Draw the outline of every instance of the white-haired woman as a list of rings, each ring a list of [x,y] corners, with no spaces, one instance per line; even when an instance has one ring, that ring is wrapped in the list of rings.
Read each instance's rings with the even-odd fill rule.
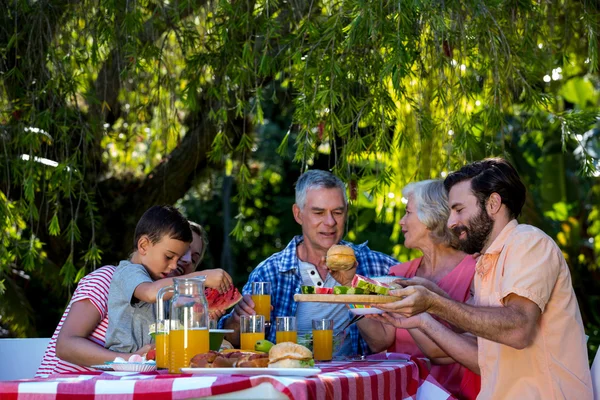
[[[447,227],[449,211],[447,194],[441,180],[427,180],[407,185],[403,190],[403,196],[407,199],[406,212],[400,223],[405,238],[404,247],[419,249],[424,256],[391,267],[388,274],[406,278],[400,281],[403,285],[422,285],[443,295],[465,303],[471,296],[471,289],[476,263],[474,257],[457,250],[453,245],[456,239]],[[434,364],[438,362],[445,365],[434,365],[430,373],[449,391],[460,398],[471,398],[461,391],[461,384],[466,368],[446,357],[437,359],[432,355],[431,348],[436,346],[418,329],[400,329],[382,322],[382,318],[360,320],[358,326],[361,334],[373,352],[389,351],[409,354],[413,356],[429,356]],[[478,378],[470,371],[467,377],[471,388],[462,390],[472,391],[474,385],[478,386]]]

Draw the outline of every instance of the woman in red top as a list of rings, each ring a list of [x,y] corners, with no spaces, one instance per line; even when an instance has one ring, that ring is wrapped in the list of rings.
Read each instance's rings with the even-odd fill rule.
[[[421,285],[444,296],[463,302],[467,301],[471,296],[471,289],[476,262],[473,256],[465,254],[454,247],[455,238],[446,226],[449,210],[447,195],[441,180],[428,180],[410,184],[403,189],[403,196],[407,199],[406,212],[400,223],[405,238],[404,247],[420,249],[423,256],[392,267],[389,274],[410,279],[400,281],[404,285]],[[437,358],[433,355],[438,348],[420,329],[399,329],[374,319],[365,319],[357,323],[361,334],[373,352],[389,351],[430,358],[433,364],[431,372],[435,379],[454,395],[460,398],[469,399],[479,391],[479,377],[460,364],[447,357]],[[466,387],[460,388],[463,380]]]

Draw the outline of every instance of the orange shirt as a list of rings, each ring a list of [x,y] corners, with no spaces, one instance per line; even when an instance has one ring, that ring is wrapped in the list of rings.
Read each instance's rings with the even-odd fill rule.
[[[481,372],[481,389],[478,399],[574,399],[581,400],[592,399],[592,386],[587,356],[586,341],[579,307],[573,290],[569,268],[559,248],[553,240],[542,231],[532,226],[519,224],[513,219],[501,232],[477,263],[475,277],[475,305],[501,308],[505,297],[512,293],[530,300],[537,304],[542,312],[533,343],[525,349],[520,350],[478,337],[478,361]]]

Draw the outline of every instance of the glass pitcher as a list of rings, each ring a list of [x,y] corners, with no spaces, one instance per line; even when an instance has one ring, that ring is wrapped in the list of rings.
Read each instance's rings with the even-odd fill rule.
[[[167,317],[168,313],[168,308],[170,304],[170,300],[164,300],[165,294],[174,292],[173,286],[168,286],[160,289],[157,294],[156,313],[155,336],[154,336],[156,348],[156,362],[157,368],[168,368],[170,355],[169,352],[169,341],[170,321]]]
[[[172,292],[173,296],[170,303],[170,321],[166,325],[169,329],[168,336],[169,346],[169,373],[180,373],[180,368],[189,367],[191,359],[197,354],[209,352],[209,319],[208,304],[204,294],[204,288],[205,276],[191,278],[173,278],[174,285],[161,290],[157,296],[157,304],[162,304],[163,298],[166,293]],[[161,314],[157,310],[157,317]],[[162,315],[164,319],[164,309]]]

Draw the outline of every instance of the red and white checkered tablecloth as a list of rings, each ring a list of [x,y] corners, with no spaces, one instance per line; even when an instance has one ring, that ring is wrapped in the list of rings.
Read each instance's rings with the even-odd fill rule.
[[[0,381],[0,400],[17,400],[29,399],[44,400],[81,399],[100,400],[123,399],[134,400],[144,396],[154,399],[183,399],[231,393],[251,388],[265,382],[272,384],[274,388],[292,399],[358,399],[416,399],[441,400],[454,399],[429,374],[424,362],[413,359],[408,362],[332,362],[316,364],[322,371],[318,376],[306,378],[275,376],[266,376],[169,374],[164,371],[145,373],[102,372],[77,375],[71,374],[52,375],[48,377],[15,381]]]

